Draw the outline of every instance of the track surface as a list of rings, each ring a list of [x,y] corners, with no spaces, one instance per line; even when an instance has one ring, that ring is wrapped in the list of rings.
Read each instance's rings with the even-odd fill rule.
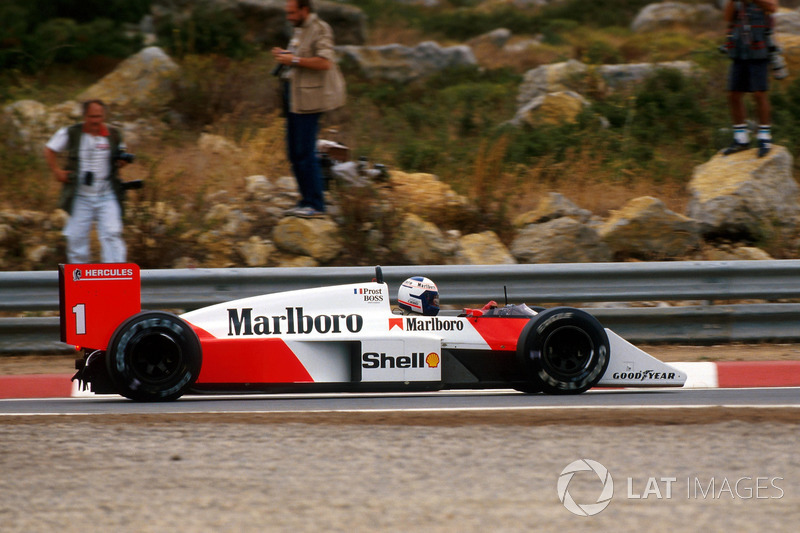
[[[561,408],[637,408],[702,407],[785,407],[800,408],[800,388],[762,388],[758,389],[702,389],[598,390],[575,396],[528,395],[505,390],[395,394],[339,394],[220,396],[187,396],[175,402],[163,403],[135,403],[117,396],[101,396],[89,398],[0,400],[0,415],[51,414],[57,415],[78,414],[106,414],[110,415],[133,414],[262,413],[419,411],[554,409]]]
[[[509,392],[289,397],[186,398],[170,404],[139,404],[116,398],[78,398],[58,400],[7,400],[0,402],[0,473],[0,521],[4,532],[47,532],[276,531],[408,532],[649,531],[794,531],[800,519],[800,462],[797,458],[797,437],[800,426],[799,389],[742,389],[734,390],[606,391],[571,397],[528,396]],[[597,461],[613,476],[614,492],[607,509],[590,518],[573,515],[559,500],[558,485],[567,466],[583,458]],[[591,472],[579,472],[569,482],[569,496],[582,504],[594,504],[601,492],[601,480]],[[13,412],[62,414],[17,416]]]

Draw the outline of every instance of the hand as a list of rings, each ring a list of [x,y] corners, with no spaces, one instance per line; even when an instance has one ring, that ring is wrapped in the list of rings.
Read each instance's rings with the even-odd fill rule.
[[[63,169],[58,168],[60,169],[55,169],[53,170],[53,174],[56,180],[63,183],[67,183],[68,182],[69,172]]]
[[[276,61],[281,64],[284,65],[290,65],[294,59],[295,57],[294,55],[287,51],[286,51],[276,57]]]
[[[294,56],[287,50],[278,47],[274,47],[271,51],[275,60],[279,63],[285,65],[290,64],[292,59]]]

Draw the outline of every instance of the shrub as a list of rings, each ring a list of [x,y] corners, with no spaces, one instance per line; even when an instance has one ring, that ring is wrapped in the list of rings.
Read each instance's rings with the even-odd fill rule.
[[[200,128],[227,117],[229,121],[241,121],[248,124],[250,118],[272,113],[279,105],[278,83],[269,73],[273,65],[271,57],[259,56],[240,61],[234,61],[229,58],[217,55],[207,56],[192,55],[186,57],[182,64],[183,73],[180,79],[176,80],[174,89],[175,95],[172,107],[191,128]]]
[[[204,1],[199,3],[192,11],[188,19],[182,20],[168,19],[160,22],[156,30],[161,42],[170,52],[174,56],[181,57],[185,54],[217,54],[235,58],[241,58],[249,56],[254,52],[254,48],[245,41],[245,26],[231,11],[220,8]]]

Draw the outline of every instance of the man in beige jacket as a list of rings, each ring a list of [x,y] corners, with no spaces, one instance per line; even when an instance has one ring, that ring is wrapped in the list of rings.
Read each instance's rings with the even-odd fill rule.
[[[322,177],[316,154],[316,148],[319,119],[322,113],[343,106],[345,101],[345,87],[344,80],[335,61],[333,33],[331,27],[314,13],[311,0],[288,0],[285,7],[287,18],[294,27],[294,33],[287,49],[277,47],[272,49],[274,60],[283,67],[281,76],[283,84],[284,106],[287,122],[287,151],[301,196],[297,206],[289,211],[290,215],[306,217],[319,216],[325,212]]]

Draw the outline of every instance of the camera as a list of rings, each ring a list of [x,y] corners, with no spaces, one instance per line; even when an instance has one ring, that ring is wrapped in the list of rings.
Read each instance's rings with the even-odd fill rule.
[[[277,64],[271,71],[271,75],[277,77],[281,77],[287,69],[288,67],[285,65],[281,64]]]
[[[121,182],[123,190],[136,190],[144,188],[144,182],[141,180],[131,180],[129,181]]]
[[[789,74],[785,58],[783,57],[781,48],[774,45],[769,48],[769,53],[770,65],[773,77],[777,80],[785,79]]]
[[[116,159],[120,161],[123,161],[127,163],[133,163],[135,159],[135,155],[127,152],[122,152],[118,153]]]

